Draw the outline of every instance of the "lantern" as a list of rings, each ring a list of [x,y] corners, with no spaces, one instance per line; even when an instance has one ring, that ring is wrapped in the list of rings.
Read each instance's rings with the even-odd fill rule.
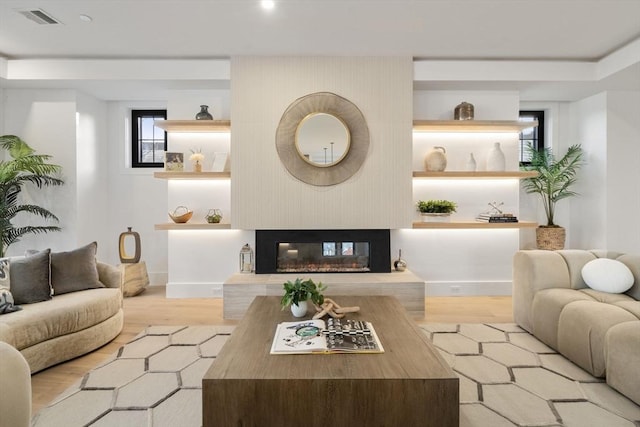
[[[242,247],[239,256],[239,260],[240,272],[245,274],[253,272],[254,268],[254,253],[252,249],[248,243]]]
[[[119,254],[121,263],[138,263],[140,259],[141,255],[141,244],[140,237],[139,233],[132,231],[132,227],[127,227],[128,231],[121,233],[119,239]],[[132,256],[127,253],[125,246],[125,241],[129,238],[133,237],[135,246],[134,255]]]

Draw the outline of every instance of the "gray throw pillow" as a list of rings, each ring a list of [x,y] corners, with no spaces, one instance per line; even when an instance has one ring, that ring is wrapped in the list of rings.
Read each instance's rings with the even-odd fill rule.
[[[21,258],[11,259],[10,266],[10,288],[15,304],[27,304],[45,301],[51,299],[52,292],[50,282],[50,249],[46,249],[35,254]]]
[[[103,288],[104,286],[99,280],[98,272],[96,262],[97,243],[93,242],[85,246],[71,251],[54,253],[51,254],[51,283],[55,295],[95,288]]]

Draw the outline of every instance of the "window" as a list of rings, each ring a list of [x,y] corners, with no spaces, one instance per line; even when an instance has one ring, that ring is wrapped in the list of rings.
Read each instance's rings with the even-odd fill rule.
[[[157,167],[163,167],[164,163],[164,153],[167,147],[167,137],[165,131],[154,126],[154,120],[166,120],[166,110],[132,110],[132,133],[131,137],[132,145],[132,168]]]
[[[528,164],[530,159],[525,148],[527,144],[531,144],[536,150],[541,150],[545,148],[544,133],[544,111],[520,111],[519,118],[520,121],[538,121],[538,126],[526,129],[521,132],[519,136],[520,148],[520,155],[519,159],[521,164]]]

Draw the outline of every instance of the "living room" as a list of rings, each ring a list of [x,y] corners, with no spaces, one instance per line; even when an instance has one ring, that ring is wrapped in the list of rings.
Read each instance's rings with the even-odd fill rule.
[[[454,218],[468,220],[498,200],[523,220],[544,223],[544,214],[538,200],[522,191],[517,180],[429,182],[411,177],[411,171],[422,171],[425,152],[434,145],[456,145],[455,136],[411,131],[413,120],[449,120],[461,100],[474,104],[476,120],[518,120],[519,110],[544,110],[547,143],[558,155],[577,142],[585,149],[586,161],[575,189],[579,196],[561,202],[555,221],[567,228],[566,248],[640,253],[640,193],[636,186],[640,173],[635,166],[639,159],[640,44],[637,17],[638,2],[585,2],[574,12],[575,2],[540,3],[532,11],[526,4],[508,5],[500,1],[464,2],[378,2],[372,7],[350,1],[346,11],[339,4],[323,5],[317,18],[332,23],[320,32],[306,8],[278,2],[270,13],[247,1],[238,6],[195,1],[186,3],[200,11],[198,22],[214,19],[215,23],[200,25],[179,19],[186,27],[179,30],[171,17],[188,13],[174,1],[153,5],[155,20],[173,31],[143,43],[115,42],[113,28],[122,27],[144,41],[142,13],[150,7],[149,1],[130,5],[126,24],[116,24],[103,1],[81,6],[51,2],[37,6],[65,23],[59,29],[39,27],[15,11],[24,2],[4,1],[0,4],[5,44],[0,44],[0,134],[15,134],[62,166],[65,186],[28,195],[58,215],[62,232],[28,237],[10,247],[9,255],[18,255],[29,249],[71,250],[97,240],[98,260],[118,265],[118,235],[129,227],[139,232],[151,286],[166,286],[166,298],[221,298],[225,281],[239,271],[237,255],[246,242],[255,248],[255,229],[391,229],[390,255],[396,259],[400,250],[410,270],[424,280],[426,296],[511,296],[513,255],[517,250],[535,248],[534,228],[498,230],[415,229],[417,200],[431,196],[454,199],[460,207]],[[276,153],[275,134],[283,112],[298,98],[320,91],[334,92],[353,102],[365,114],[372,141],[365,164],[350,180],[334,186],[319,187],[300,182],[287,172]],[[192,120],[203,104],[217,120],[231,120],[230,132],[168,134],[168,151],[188,153],[202,149],[205,170],[212,170],[215,153],[230,152],[231,180],[191,181],[157,179],[153,174],[163,169],[131,167],[130,116],[131,109],[167,109],[167,120]],[[159,230],[157,226],[171,222],[167,214],[183,204],[195,212],[191,223],[203,223],[208,209],[219,208],[229,229]],[[505,150],[508,170],[518,170],[517,133],[508,134],[473,135],[480,171],[493,140],[500,140]],[[519,20],[545,23],[547,43],[539,43],[519,30]],[[420,28],[402,38],[402,22],[422,13],[432,29]],[[462,170],[469,147],[448,152],[450,170]],[[362,33],[355,37],[347,11],[351,6],[362,15]],[[243,15],[242,32],[219,17]],[[278,36],[274,29],[291,20],[297,25]],[[376,27],[386,14],[392,17],[386,25]],[[35,41],[22,47],[17,39]]]

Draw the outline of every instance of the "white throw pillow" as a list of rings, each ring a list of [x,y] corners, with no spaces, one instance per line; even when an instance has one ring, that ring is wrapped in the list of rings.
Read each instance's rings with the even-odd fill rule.
[[[623,263],[616,260],[605,258],[600,258],[588,262],[581,270],[582,278],[589,287],[595,290],[610,293],[621,293],[625,292],[633,286],[634,280],[634,276],[628,267]]]

